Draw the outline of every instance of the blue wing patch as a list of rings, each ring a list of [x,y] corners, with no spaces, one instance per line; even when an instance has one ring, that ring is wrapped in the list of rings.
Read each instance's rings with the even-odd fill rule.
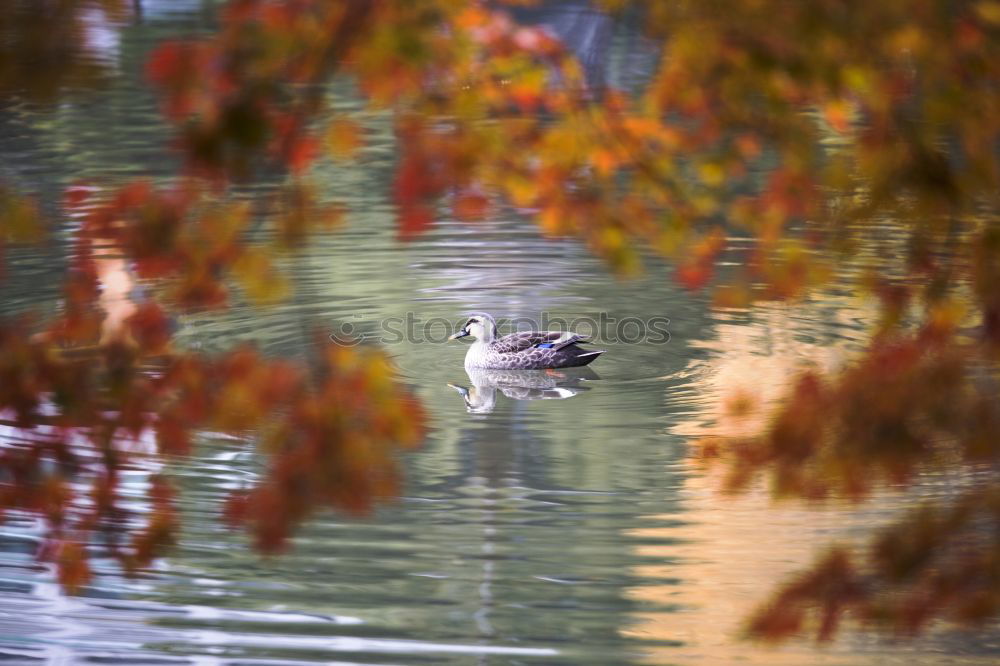
[[[537,348],[551,348],[555,345],[552,343],[541,343],[537,345]]]

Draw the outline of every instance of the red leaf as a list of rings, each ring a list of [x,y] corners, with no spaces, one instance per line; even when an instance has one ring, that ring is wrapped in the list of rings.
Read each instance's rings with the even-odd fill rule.
[[[158,448],[161,453],[171,455],[187,455],[191,449],[191,443],[189,431],[185,423],[177,414],[172,412],[161,415],[156,427],[156,431]]]
[[[130,209],[135,208],[148,202],[154,196],[154,189],[151,183],[147,181],[136,181],[121,188],[116,195],[113,204],[114,209],[118,212],[128,211]]]
[[[286,158],[287,165],[292,172],[300,172],[311,164],[315,159],[318,152],[318,142],[313,136],[302,136],[294,140],[287,151]]]
[[[691,290],[697,290],[706,285],[711,276],[711,268],[701,263],[694,264],[685,264],[678,267],[675,274],[677,280],[685,287]]]
[[[398,204],[405,205],[417,202],[425,192],[427,188],[425,170],[416,159],[408,158],[398,168],[394,185],[394,195]]]
[[[155,49],[147,61],[146,72],[151,81],[157,84],[161,84],[173,76],[178,71],[179,65],[183,62],[184,46],[176,42],[167,42]]]
[[[244,492],[233,492],[225,502],[223,510],[223,517],[225,522],[232,527],[239,526],[245,523],[249,508],[248,495]]]
[[[402,206],[399,215],[399,222],[398,235],[400,239],[409,239],[425,231],[433,224],[434,218],[433,213],[428,206],[421,205]]]
[[[75,184],[65,189],[64,202],[65,207],[72,209],[77,208],[86,201],[90,194],[90,188],[82,184]]]
[[[137,311],[127,319],[127,324],[134,338],[144,352],[149,353],[158,353],[163,351],[169,342],[171,336],[170,327],[170,321],[162,310],[156,303],[146,302],[138,306]]]

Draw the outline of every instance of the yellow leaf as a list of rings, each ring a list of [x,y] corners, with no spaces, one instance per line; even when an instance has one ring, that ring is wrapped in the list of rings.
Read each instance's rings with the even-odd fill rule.
[[[683,243],[686,236],[685,231],[675,224],[670,224],[667,228],[662,231],[652,242],[653,247],[663,256],[674,256]]]
[[[586,151],[581,135],[575,128],[563,126],[551,129],[544,138],[541,152],[546,159],[556,164],[565,165],[576,163]]]
[[[380,354],[376,354],[369,357],[364,370],[366,376],[367,384],[366,388],[371,392],[389,392],[393,387],[393,378],[392,367],[388,360]]]
[[[513,78],[511,86],[516,94],[527,96],[537,96],[541,94],[545,86],[547,78],[547,71],[539,67],[531,67],[518,72]]]
[[[520,207],[527,207],[532,205],[538,195],[538,190],[537,183],[526,178],[512,171],[504,180],[503,185],[514,204]]]
[[[259,305],[274,303],[284,298],[288,292],[288,286],[284,277],[277,273],[268,254],[260,249],[248,249],[232,264],[232,272],[239,281],[249,299]]]
[[[898,30],[889,37],[889,42],[890,46],[893,50],[906,51],[920,51],[926,44],[926,39],[922,31],[916,25],[908,25]]]
[[[858,92],[864,93],[870,90],[872,86],[872,76],[868,69],[856,66],[846,66],[843,71],[843,76],[846,83],[850,88]]]
[[[1000,2],[992,1],[979,2],[975,7],[976,12],[983,21],[997,25],[1000,25]]]
[[[712,162],[700,164],[698,170],[699,178],[707,185],[715,187],[721,185],[725,179],[725,171],[719,164]]]
[[[716,197],[705,195],[700,196],[696,196],[691,199],[691,202],[695,210],[699,215],[706,216],[713,214],[717,211],[718,203]]]
[[[29,242],[37,240],[42,236],[41,216],[37,207],[31,199],[22,197],[0,188],[0,240],[6,240],[14,242]]]
[[[240,233],[244,231],[250,219],[250,206],[248,202],[236,202],[231,204],[223,205],[209,209],[200,220],[199,229],[200,233],[195,242],[210,250],[216,250],[227,247],[236,241]]]

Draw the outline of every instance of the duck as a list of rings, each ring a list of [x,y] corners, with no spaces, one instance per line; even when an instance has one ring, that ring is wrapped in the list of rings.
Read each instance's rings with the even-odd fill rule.
[[[475,340],[466,353],[464,364],[466,368],[476,368],[506,370],[535,370],[586,366],[607,350],[586,350],[578,345],[587,339],[581,335],[566,331],[521,331],[500,337],[494,318],[490,314],[479,313],[471,315],[460,330],[450,336],[449,340],[472,336]]]

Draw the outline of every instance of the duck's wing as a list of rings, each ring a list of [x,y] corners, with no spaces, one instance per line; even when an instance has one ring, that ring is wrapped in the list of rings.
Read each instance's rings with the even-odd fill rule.
[[[585,341],[585,337],[575,333],[559,331],[524,331],[514,333],[503,337],[493,342],[492,347],[495,352],[500,354],[515,353],[534,348],[539,348],[557,350],[578,342]]]

